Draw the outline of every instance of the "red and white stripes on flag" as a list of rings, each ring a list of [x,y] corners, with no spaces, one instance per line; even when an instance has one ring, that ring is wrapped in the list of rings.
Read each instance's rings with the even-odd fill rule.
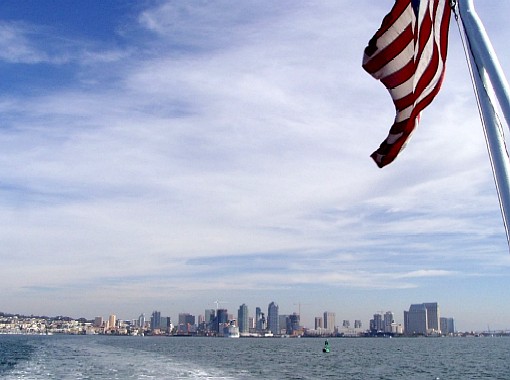
[[[389,91],[396,109],[395,120],[386,139],[371,156],[380,168],[392,162],[404,147],[414,129],[418,125],[421,111],[432,102],[440,88],[444,75],[447,52],[450,11],[449,0],[396,0],[392,10],[385,17],[380,28],[370,41],[364,52],[363,68],[375,78],[381,81]]]

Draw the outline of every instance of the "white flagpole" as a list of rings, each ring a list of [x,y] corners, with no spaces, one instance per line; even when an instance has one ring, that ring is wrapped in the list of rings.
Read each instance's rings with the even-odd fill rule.
[[[476,95],[478,99],[485,136],[491,162],[508,243],[510,247],[510,233],[509,229],[510,217],[510,162],[506,148],[503,134],[494,106],[495,96],[507,122],[510,127],[510,92],[508,83],[483,25],[474,8],[472,0],[458,0],[460,13],[468,43],[469,56]]]

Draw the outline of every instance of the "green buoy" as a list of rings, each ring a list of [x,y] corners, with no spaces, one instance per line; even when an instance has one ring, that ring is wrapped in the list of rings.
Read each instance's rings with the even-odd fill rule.
[[[330,348],[328,340],[326,340],[325,343],[323,350],[324,353],[328,353],[330,352]]]

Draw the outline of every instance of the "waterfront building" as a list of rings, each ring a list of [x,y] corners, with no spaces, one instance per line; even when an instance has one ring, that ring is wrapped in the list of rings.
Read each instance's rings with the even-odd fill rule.
[[[409,310],[410,311],[404,311],[404,330],[407,335],[426,335],[427,333],[428,322],[427,321],[427,309],[424,304],[411,304]]]
[[[277,304],[274,303],[276,302],[271,302],[268,307],[268,330],[272,332],[274,334],[278,334],[280,333],[279,324],[279,308]]]
[[[153,311],[150,322],[150,327],[152,331],[157,330],[160,328],[161,322],[161,312],[159,311]]]
[[[170,333],[172,331],[173,327],[172,320],[171,322],[171,317],[161,317],[160,320],[160,324],[159,326],[160,330]]]
[[[108,323],[108,328],[110,328],[111,329],[116,327],[116,322],[117,320],[116,315],[113,314],[109,316]]]
[[[214,319],[216,315],[215,314],[215,310],[213,309],[206,309],[204,313],[205,322],[208,323],[212,322]]]
[[[452,335],[455,333],[454,320],[453,318],[447,318],[441,317],[440,320],[440,325],[441,333],[444,335]]]
[[[292,313],[294,314],[288,316],[287,319],[287,326],[286,330],[287,334],[291,335],[295,335],[302,334],[302,330],[303,330],[300,324],[300,315],[296,313]]]
[[[218,309],[217,312],[214,325],[215,325],[215,331],[218,333],[222,332],[223,330],[224,325],[228,323],[228,311],[225,309]]]
[[[214,309],[206,309],[204,314],[205,320],[205,327],[207,331],[211,331],[214,330],[214,324],[216,317],[216,313]]]
[[[356,329],[360,329],[362,328],[362,324],[361,320],[355,320],[354,324],[354,328]]]
[[[189,325],[194,326],[195,324],[195,320],[196,320],[195,316],[190,314],[191,313],[179,313],[179,316],[178,321],[179,325]]]
[[[439,307],[437,303],[424,303],[422,304],[415,304],[411,305],[408,312],[404,312],[404,329],[406,334],[411,335],[423,335],[440,334],[441,332]]]
[[[266,326],[266,321],[265,314],[262,312],[260,307],[257,307],[256,310],[256,325],[255,327],[257,332],[265,332],[267,325]]]
[[[382,314],[381,313],[377,313],[373,315],[373,319],[370,320],[370,330],[372,334],[376,334],[384,331],[384,319]]]
[[[315,321],[314,328],[315,330],[319,330],[323,328],[323,318],[321,317],[315,317]]]
[[[440,312],[439,308],[438,303],[424,303],[425,308],[426,306],[427,312],[427,325],[428,333],[440,333]]]
[[[394,315],[391,311],[387,311],[384,315],[383,320],[383,331],[386,333],[394,333],[395,327],[394,329],[395,324],[395,320]]]
[[[323,323],[324,321],[324,329],[328,332],[333,333],[335,330],[335,320],[336,316],[334,312],[331,312],[325,311],[323,317],[324,315]]]
[[[143,312],[139,317],[137,322],[137,326],[141,328],[144,328],[145,326],[146,320],[145,315]]]
[[[242,304],[239,308],[238,313],[238,318],[239,330],[240,334],[245,334],[249,332],[249,323],[248,308],[246,304]]]
[[[99,317],[95,317],[94,322],[94,327],[102,327],[104,322],[102,316],[97,316]]]
[[[289,324],[290,323],[288,314],[279,314],[278,319],[278,324],[279,330],[277,333],[277,334],[281,334],[283,335],[288,334]]]
[[[342,327],[345,328],[349,328],[350,326],[350,321],[348,320],[343,320]]]

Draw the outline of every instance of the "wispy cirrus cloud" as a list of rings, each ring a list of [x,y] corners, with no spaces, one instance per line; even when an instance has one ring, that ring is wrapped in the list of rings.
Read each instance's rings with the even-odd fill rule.
[[[84,288],[83,303],[91,305],[100,297],[102,307],[110,307],[113,294],[129,295],[141,303],[137,288],[164,295],[166,301],[184,305],[185,294],[211,298],[214,292],[287,297],[294,291],[317,302],[341,304],[347,295],[381,291],[395,304],[403,293],[426,289],[441,281],[461,281],[487,267],[486,277],[498,274],[507,262],[497,258],[507,249],[483,141],[469,96],[471,89],[461,81],[460,59],[453,57],[454,73],[446,78],[443,96],[423,115],[422,125],[402,155],[392,166],[379,171],[368,157],[385,136],[394,116],[387,92],[360,69],[361,52],[386,11],[386,5],[362,1],[335,4],[292,2],[264,5],[257,2],[230,3],[160,2],[135,14],[116,37],[126,39],[118,43],[51,34],[53,29],[26,22],[3,22],[3,60],[23,74],[26,63],[44,75],[48,66],[57,71],[67,65],[65,83],[33,84],[29,94],[0,92],[0,109],[3,118],[0,193],[0,250],[12,266],[22,257],[21,273],[7,273],[2,277],[12,290],[0,297],[5,305],[22,291],[32,301],[39,290],[55,289],[67,295]]]

